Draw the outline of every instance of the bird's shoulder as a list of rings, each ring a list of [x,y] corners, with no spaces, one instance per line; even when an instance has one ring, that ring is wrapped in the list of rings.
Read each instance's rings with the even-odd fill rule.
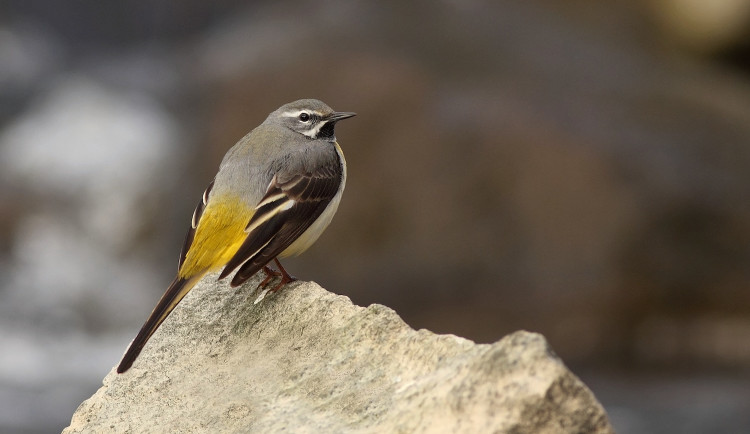
[[[287,130],[288,134],[274,126],[262,126],[257,128],[243,138],[228,151],[221,164],[215,179],[214,191],[219,194],[230,191],[239,192],[250,200],[259,200],[266,192],[268,187],[273,179],[282,184],[299,176],[318,178],[341,178],[343,169],[334,142],[323,140],[311,140],[297,133]]]
[[[274,161],[272,170],[282,178],[300,175],[306,175],[336,172],[340,170],[341,164],[334,143],[321,140],[310,140],[304,139],[307,141],[295,145],[286,147]]]

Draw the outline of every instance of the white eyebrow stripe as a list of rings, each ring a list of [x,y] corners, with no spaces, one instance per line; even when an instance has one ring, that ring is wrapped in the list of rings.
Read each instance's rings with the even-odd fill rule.
[[[285,117],[290,117],[294,118],[297,117],[304,112],[304,113],[308,113],[314,115],[318,117],[323,117],[322,113],[317,111],[307,109],[301,110],[287,111],[281,114]]]

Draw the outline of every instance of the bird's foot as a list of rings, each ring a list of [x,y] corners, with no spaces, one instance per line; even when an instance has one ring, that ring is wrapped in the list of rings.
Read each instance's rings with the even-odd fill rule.
[[[281,278],[280,282],[273,287],[269,292],[276,292],[283,288],[286,284],[297,280],[295,277],[288,274],[281,264],[275,257],[274,260],[279,270],[280,271],[273,270],[267,265],[262,268],[262,271],[267,275],[264,279],[257,287],[261,289],[265,289],[271,281],[278,277]]]
[[[273,258],[279,270],[277,273],[281,275],[281,280],[274,288],[269,291],[271,292],[276,292],[283,288],[286,284],[297,280],[296,278],[288,274],[277,258]]]
[[[262,270],[266,275],[265,279],[259,284],[257,288],[261,289],[265,289],[265,288],[274,278],[282,276],[282,273],[274,270],[267,266],[263,266]]]

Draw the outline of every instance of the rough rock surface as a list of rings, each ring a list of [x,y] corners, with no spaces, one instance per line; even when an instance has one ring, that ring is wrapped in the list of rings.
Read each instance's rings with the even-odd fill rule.
[[[411,329],[389,308],[379,305],[357,307],[346,297],[332,294],[314,283],[298,282],[254,305],[256,280],[234,290],[208,277],[193,290],[157,332],[131,370],[118,376],[113,369],[103,381],[103,386],[78,408],[64,434],[87,432],[304,432],[347,433],[353,432],[546,433],[613,433],[604,410],[587,387],[562,364],[541,335],[521,331],[512,334],[492,345],[475,343],[459,337]]]

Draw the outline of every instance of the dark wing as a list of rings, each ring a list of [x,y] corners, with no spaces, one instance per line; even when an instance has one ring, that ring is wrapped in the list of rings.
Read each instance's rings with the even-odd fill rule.
[[[195,233],[198,223],[208,201],[209,195],[214,183],[213,179],[204,192],[201,199],[199,201],[192,217],[191,226],[188,231],[181,251],[178,266],[178,270],[181,268],[190,247],[194,239]]]
[[[245,229],[248,235],[245,241],[224,268],[219,278],[224,278],[239,266],[239,270],[232,280],[231,285],[238,286],[253,275],[292,244],[322,213],[337,193],[342,179],[342,170],[339,160],[335,159],[328,164],[320,167],[311,173],[296,174],[292,175],[281,172],[276,174],[271,181],[265,195],[256,207],[256,211]]]

